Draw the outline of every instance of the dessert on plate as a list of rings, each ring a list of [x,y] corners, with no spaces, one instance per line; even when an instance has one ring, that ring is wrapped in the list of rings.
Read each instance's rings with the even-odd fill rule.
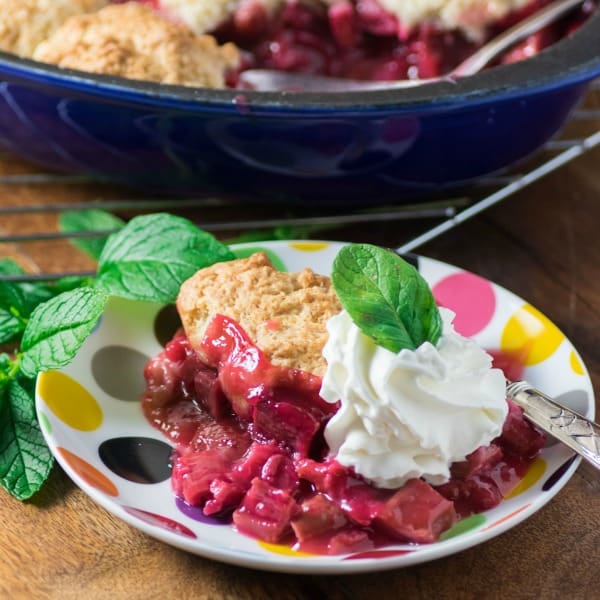
[[[306,269],[298,273],[279,272],[264,253],[204,268],[183,284],[176,304],[183,326],[160,354],[145,367],[146,389],[141,402],[145,417],[174,443],[172,486],[179,501],[201,509],[205,516],[232,523],[238,531],[265,542],[291,545],[294,549],[323,554],[353,553],[395,543],[432,543],[463,517],[493,508],[519,483],[546,440],[524,417],[521,410],[505,398],[505,379],[486,351],[453,330],[453,312],[436,306],[427,284],[413,267],[392,253],[367,245],[342,248],[330,279]],[[371,274],[356,286],[352,281],[366,258],[383,265],[380,272],[396,273],[392,279]]]

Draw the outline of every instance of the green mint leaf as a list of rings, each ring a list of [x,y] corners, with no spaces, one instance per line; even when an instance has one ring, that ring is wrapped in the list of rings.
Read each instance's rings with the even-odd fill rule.
[[[341,303],[357,326],[377,344],[393,352],[397,352],[403,348],[414,349],[426,341],[436,344],[441,334],[442,323],[438,308],[427,283],[415,268],[393,252],[367,244],[356,244],[343,247],[335,258],[332,274],[332,283]]]
[[[66,276],[57,280],[52,283],[52,288],[56,295],[63,292],[72,290],[78,287],[90,287],[93,283],[93,277]]]
[[[93,209],[82,211],[67,211],[61,214],[59,218],[59,229],[64,232],[68,233],[93,232],[97,231],[100,232],[118,230],[122,228],[126,224],[123,220],[110,213],[100,210]],[[108,234],[104,236],[85,238],[74,238],[70,241],[75,247],[83,251],[94,260],[99,260],[102,251],[108,238]]]
[[[25,328],[25,323],[11,312],[0,307],[0,344],[2,344],[14,341],[22,334]]]
[[[7,353],[0,353],[0,396],[2,391],[10,381],[14,378],[18,371],[19,367],[18,361],[13,360]],[[1,396],[0,399],[1,402]]]
[[[158,213],[133,218],[122,230],[110,237],[100,257],[98,275],[95,285],[109,294],[130,299],[163,302],[172,302],[176,297],[182,282],[199,269],[217,262],[235,259],[235,255],[224,245],[186,219],[168,214]]]
[[[28,316],[37,305],[47,300],[54,295],[52,288],[43,283],[18,282],[0,281],[0,306],[4,308],[12,308],[21,315]],[[0,259],[0,274],[5,275],[21,275],[26,272],[15,262],[10,259]]]
[[[69,363],[93,329],[105,308],[107,296],[103,291],[92,288],[78,288],[59,295],[36,308],[32,314],[22,337],[21,348],[23,354],[21,358],[21,370],[27,377],[33,377],[40,371],[59,368]]]
[[[0,485],[19,500],[29,499],[45,483],[53,464],[53,457],[44,440],[36,418],[33,380],[14,379],[0,390]]]
[[[25,323],[24,319],[20,317],[19,310],[15,305],[16,304],[20,307],[24,304],[25,299],[15,283],[3,281],[0,284],[0,344],[6,343],[16,340],[21,334],[25,327]],[[21,274],[22,270],[17,263],[9,259],[2,259],[0,262],[0,274],[6,275]]]
[[[37,305],[49,299],[54,293],[51,288],[44,284],[25,283],[5,281],[0,281],[0,344],[16,340],[23,333],[29,315]],[[18,264],[10,259],[0,259],[0,275],[20,275],[25,272]]]

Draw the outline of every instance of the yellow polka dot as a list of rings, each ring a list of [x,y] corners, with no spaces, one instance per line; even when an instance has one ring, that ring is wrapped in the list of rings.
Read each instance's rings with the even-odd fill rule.
[[[501,341],[501,348],[504,352],[521,357],[524,365],[529,366],[537,364],[545,360],[555,352],[564,339],[564,335],[560,331],[551,321],[531,305],[524,305],[515,312],[508,321],[503,331]]]
[[[66,374],[56,371],[49,371],[39,375],[38,392],[46,404],[59,419],[72,428],[82,431],[91,431],[96,429],[101,425],[103,416],[100,406],[93,396],[80,384]]]
[[[295,242],[288,245],[293,248],[300,251],[305,252],[314,252],[324,250],[331,244],[322,242]]]
[[[583,365],[576,353],[572,350],[570,354],[570,365],[573,372],[579,375],[584,375],[584,370]]]
[[[314,555],[308,553],[297,551],[288,546],[280,544],[274,544],[261,541],[258,541],[259,546],[270,552],[277,554],[288,556],[303,557],[310,557]]]
[[[532,464],[526,474],[510,493],[504,497],[507,499],[514,497],[522,493],[534,485],[544,474],[547,466],[545,461],[538,457]]]

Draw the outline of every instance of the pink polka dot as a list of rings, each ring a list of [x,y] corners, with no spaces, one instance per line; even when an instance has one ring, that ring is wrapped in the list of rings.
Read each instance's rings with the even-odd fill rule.
[[[372,550],[353,554],[344,558],[344,560],[365,559],[376,559],[387,558],[409,554],[414,551],[408,550]]]
[[[439,281],[432,289],[435,299],[439,305],[453,310],[456,314],[454,325],[457,332],[465,336],[475,335],[487,326],[493,317],[496,306],[496,299],[492,285],[489,281],[471,273],[461,272],[451,275]]]
[[[123,506],[124,510],[130,514],[151,525],[157,526],[190,538],[197,538],[196,534],[190,529],[184,525],[168,517],[140,509],[128,506]]]

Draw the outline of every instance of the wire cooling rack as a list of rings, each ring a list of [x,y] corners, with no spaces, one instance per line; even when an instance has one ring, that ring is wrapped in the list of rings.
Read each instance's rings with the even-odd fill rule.
[[[560,133],[524,164],[493,176],[485,177],[449,198],[414,203],[338,212],[324,211],[311,213],[305,208],[243,205],[238,205],[216,198],[168,198],[122,197],[118,194],[114,198],[72,200],[74,193],[68,194],[69,201],[39,204],[10,203],[10,188],[21,186],[38,188],[61,186],[74,192],[92,185],[96,191],[101,183],[82,176],[36,173],[0,174],[0,244],[23,248],[29,243],[55,243],[76,237],[97,237],[109,234],[110,230],[67,234],[56,229],[47,230],[48,219],[37,219],[47,229],[13,232],[1,225],[6,218],[22,216],[35,225],[36,217],[55,213],[101,209],[128,217],[141,213],[164,210],[181,214],[191,213],[202,228],[223,237],[226,233],[235,234],[273,230],[288,232],[293,237],[323,237],[322,231],[346,226],[403,221],[418,223],[421,231],[395,249],[400,253],[410,252],[514,194],[594,148],[600,145],[600,79],[590,85],[590,93]],[[28,266],[26,275],[0,275],[0,280],[50,280],[73,274],[79,275],[92,273],[88,271],[75,271],[64,265],[63,270],[50,272],[39,266],[33,258]],[[21,255],[29,258],[26,251]]]

